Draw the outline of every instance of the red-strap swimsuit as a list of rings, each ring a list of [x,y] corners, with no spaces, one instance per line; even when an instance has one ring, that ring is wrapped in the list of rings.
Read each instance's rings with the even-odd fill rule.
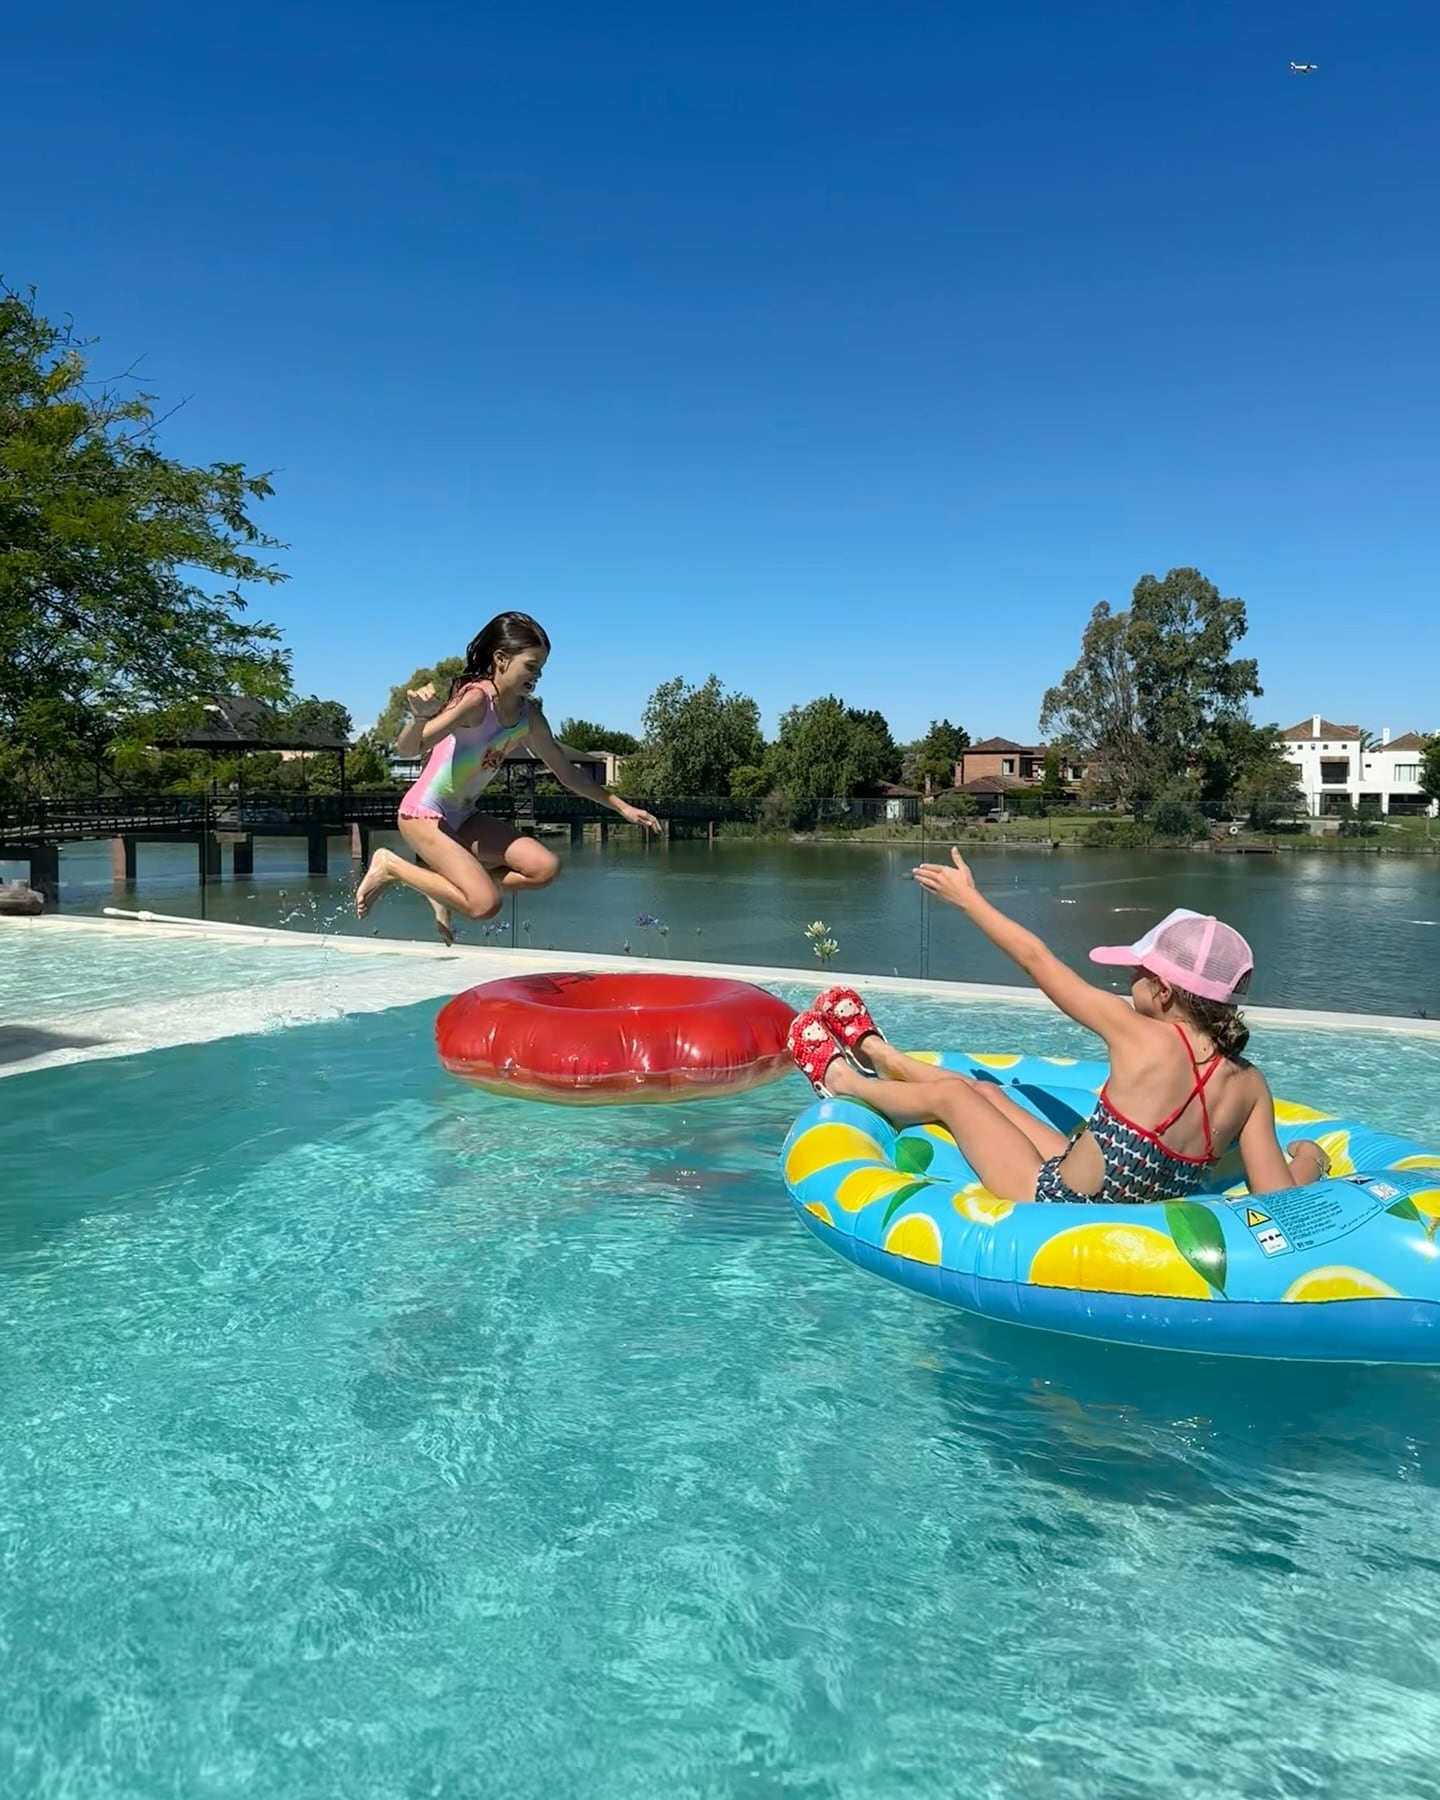
[[[1193,1086],[1183,1102],[1151,1130],[1120,1115],[1109,1098],[1107,1081],[1086,1127],[1101,1150],[1105,1173],[1100,1190],[1093,1194],[1080,1194],[1071,1189],[1058,1172],[1070,1148],[1043,1164],[1037,1176],[1035,1200],[1098,1203],[1141,1203],[1184,1197],[1196,1190],[1203,1174],[1217,1159],[1205,1090],[1222,1058],[1218,1052],[1199,1064],[1181,1026],[1175,1024],[1192,1066]],[[1206,1153],[1198,1158],[1185,1155],[1164,1144],[1163,1137],[1198,1099],[1201,1109]]]

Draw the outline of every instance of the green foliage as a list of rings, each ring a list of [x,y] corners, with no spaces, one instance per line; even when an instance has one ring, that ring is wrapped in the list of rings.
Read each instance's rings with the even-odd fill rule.
[[[1043,698],[1041,728],[1088,759],[1096,792],[1142,812],[1198,759],[1232,721],[1243,720],[1247,698],[1260,693],[1256,662],[1232,656],[1247,627],[1244,601],[1223,596],[1195,569],[1174,569],[1162,580],[1147,574],[1136,583],[1129,612],[1115,613],[1105,601],[1098,604],[1083,634],[1080,659]]]
[[[759,765],[765,753],[757,703],[746,694],[725,691],[713,673],[701,686],[690,686],[680,676],[661,684],[649,698],[643,716],[644,736],[640,751],[626,769],[627,786],[633,791],[673,797],[727,795],[734,769]]]
[[[931,722],[926,734],[913,748],[909,764],[909,778],[927,792],[948,790],[954,787],[956,766],[963,752],[971,744],[969,734],[962,728],[954,725],[947,719]]]
[[[1081,840],[1086,847],[1121,850],[1148,848],[1154,841],[1154,831],[1148,826],[1136,821],[1104,819],[1095,821],[1088,825]]]
[[[99,769],[119,721],[129,714],[215,692],[238,692],[279,700],[289,693],[289,663],[273,626],[246,618],[242,587],[284,579],[264,554],[281,547],[254,524],[250,510],[272,492],[269,479],[226,461],[195,469],[159,452],[152,396],[90,382],[82,338],[39,315],[30,299],[0,287],[0,743],[0,779],[12,786],[54,786],[72,778],[76,765]]]
[[[1287,756],[1278,726],[1255,727],[1246,720],[1232,723],[1228,741],[1229,755],[1220,780],[1215,781],[1216,797],[1246,815],[1253,830],[1272,831],[1281,820],[1306,811],[1306,800],[1295,763]]]
[[[733,797],[741,799],[752,799],[762,797],[769,789],[769,779],[763,767],[750,764],[741,764],[731,771],[730,782],[730,792]]]
[[[978,812],[978,804],[974,795],[952,790],[936,795],[926,802],[925,810],[931,815],[938,818],[974,818]]]
[[[1430,800],[1440,800],[1440,732],[1426,738],[1422,755],[1420,777],[1422,791]]]
[[[1172,779],[1154,799],[1147,816],[1156,836],[1174,839],[1192,840],[1208,835],[1208,824],[1198,805],[1195,785],[1187,779]]]
[[[386,747],[375,731],[361,735],[350,751],[347,760],[347,783],[353,789],[398,787],[391,775]]]
[[[779,734],[767,760],[767,770],[774,785],[796,800],[850,796],[876,783],[898,778],[901,757],[883,715],[848,707],[832,694],[786,711],[781,720]]]
[[[296,702],[277,716],[276,726],[282,734],[301,738],[337,739],[348,744],[353,728],[350,712],[340,703],[311,696]]]
[[[408,680],[392,688],[374,728],[375,733],[381,743],[392,745],[410,714],[408,693],[432,683],[442,699],[447,695],[452,682],[464,671],[464,658],[459,656],[442,657],[435,665],[415,669]]]
[[[573,749],[585,751],[604,751],[620,756],[630,756],[639,750],[640,742],[632,733],[608,728],[583,719],[571,718],[563,721],[556,735],[559,741]]]
[[[1059,750],[1051,748],[1045,754],[1039,797],[1046,811],[1066,804],[1069,798],[1069,790],[1064,778],[1062,760]]]

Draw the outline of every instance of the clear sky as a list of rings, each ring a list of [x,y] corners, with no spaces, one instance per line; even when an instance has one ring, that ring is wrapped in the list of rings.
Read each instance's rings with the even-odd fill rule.
[[[172,453],[274,469],[278,496],[262,510],[293,579],[256,606],[285,627],[299,684],[372,719],[390,683],[463,643],[492,612],[514,605],[539,615],[555,641],[547,708],[630,728],[659,679],[717,674],[757,696],[771,728],[783,706],[829,691],[884,710],[903,738],[945,713],[978,735],[1031,735],[1042,689],[1069,664],[1094,601],[1124,603],[1138,574],[1191,563],[1246,602],[1266,692],[1256,714],[1288,724],[1312,711],[1393,731],[1440,727],[1440,8],[1431,0],[990,0],[514,0],[514,4],[74,0],[14,10],[6,25],[0,272],[94,336],[107,371],[142,357],[146,384],[183,409],[164,429]]]

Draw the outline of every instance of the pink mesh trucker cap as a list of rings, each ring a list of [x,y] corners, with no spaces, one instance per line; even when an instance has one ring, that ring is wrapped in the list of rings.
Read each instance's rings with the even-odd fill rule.
[[[1132,945],[1098,947],[1090,951],[1090,959],[1098,964],[1138,967],[1178,988],[1202,998],[1226,1003],[1247,989],[1254,964],[1251,948],[1239,933],[1216,918],[1181,908],[1175,910]]]

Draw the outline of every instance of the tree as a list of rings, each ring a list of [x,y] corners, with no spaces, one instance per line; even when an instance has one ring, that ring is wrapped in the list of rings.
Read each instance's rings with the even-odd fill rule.
[[[38,314],[31,299],[0,287],[0,705],[0,780],[33,784],[79,754],[98,764],[125,715],[225,691],[283,701],[289,690],[289,662],[274,626],[246,618],[242,587],[285,579],[263,555],[282,547],[255,526],[250,510],[273,492],[268,478],[226,461],[195,469],[160,453],[152,396],[89,380],[83,339]]]
[[[762,765],[741,764],[730,772],[730,795],[738,799],[749,799],[760,798],[769,791],[770,779]]]
[[[388,748],[375,732],[371,731],[360,735],[350,750],[347,760],[347,779],[349,786],[356,789],[389,787],[396,785],[390,770]]]
[[[1225,807],[1247,813],[1256,829],[1268,829],[1276,820],[1306,806],[1296,766],[1288,756],[1277,724],[1258,726],[1246,717],[1218,720],[1198,759],[1199,797],[1214,809]]]
[[[1172,569],[1163,580],[1147,574],[1135,584],[1130,611],[1116,614],[1105,601],[1096,606],[1083,636],[1080,659],[1043,698],[1040,727],[1075,752],[1085,752],[1097,787],[1141,812],[1204,756],[1206,748],[1228,722],[1244,718],[1247,699],[1261,692],[1256,661],[1231,654],[1247,628],[1244,601],[1225,597],[1198,570]]]
[[[899,774],[900,755],[882,715],[848,707],[832,694],[787,711],[781,719],[779,734],[767,763],[774,784],[794,800],[847,796]]]
[[[971,741],[968,732],[945,719],[932,721],[925,736],[914,746],[911,764],[911,779],[926,792],[950,790],[956,783],[956,765]]]
[[[1137,774],[1143,748],[1139,725],[1134,660],[1130,644],[1131,614],[1113,612],[1107,601],[1096,605],[1083,634],[1079,660],[1043,698],[1040,719],[1041,732],[1058,737],[1073,753],[1083,754],[1088,766],[1087,784],[1103,799],[1116,800],[1127,798]]]
[[[640,742],[634,735],[624,731],[611,729],[583,719],[570,718],[563,721],[556,735],[561,742],[577,750],[604,751],[620,756],[631,756],[639,750]]]
[[[1061,753],[1051,747],[1046,753],[1043,761],[1042,780],[1038,797],[1045,811],[1065,805],[1069,797],[1069,791],[1064,778]]]
[[[690,686],[679,676],[656,687],[645,707],[643,717],[644,737],[639,752],[627,768],[627,787],[663,797],[728,795],[733,770],[760,764],[765,753],[758,705],[749,695],[725,691],[713,673],[701,686]]]
[[[451,656],[439,660],[435,665],[416,669],[406,681],[393,687],[374,727],[375,736],[384,744],[392,745],[410,714],[408,693],[427,684],[433,684],[442,700],[447,694],[451,684],[464,670],[465,664],[463,657]]]
[[[1420,779],[1422,791],[1427,798],[1433,801],[1440,801],[1440,732],[1426,738],[1422,755]]]
[[[350,712],[340,703],[311,696],[296,702],[278,717],[277,726],[284,735],[300,738],[335,739],[348,743],[353,729]]]

